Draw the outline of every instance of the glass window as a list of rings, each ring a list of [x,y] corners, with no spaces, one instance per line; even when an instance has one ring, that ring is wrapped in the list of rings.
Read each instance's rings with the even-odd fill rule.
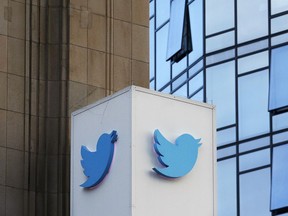
[[[174,90],[179,87],[179,86],[185,82],[186,82],[187,78],[187,73],[183,73],[182,75],[175,80],[172,84],[172,90]]]
[[[288,106],[288,84],[287,86],[288,78],[288,46],[282,46],[284,47],[277,48],[272,50],[271,55],[270,76],[269,107],[269,111],[273,110]]]
[[[207,102],[216,105],[216,113],[217,113],[216,117],[217,127],[223,127],[235,123],[235,61],[234,61],[208,68],[206,71],[207,77],[206,83],[207,87]]]
[[[256,42],[243,46],[239,47],[238,50],[238,54],[239,56],[242,55],[246,54],[260,50],[267,48],[268,48],[268,39],[264,39],[266,40],[263,40]]]
[[[189,10],[190,22],[192,38],[193,50],[189,55],[189,62],[190,64],[197,60],[198,59],[203,55],[203,13],[202,15],[203,7],[203,1],[201,0],[194,0],[189,6]]]
[[[225,160],[218,162],[217,171],[218,171],[217,175],[218,175],[218,215],[220,216],[232,216],[237,215],[236,204],[236,196],[237,198],[236,191],[236,160],[234,157],[233,159]]]
[[[151,80],[154,76],[155,57],[154,54],[155,49],[155,45],[154,40],[155,42],[154,34],[155,30],[154,29],[154,19],[153,17],[150,21],[149,32],[150,36],[149,34],[150,50],[149,49],[150,54],[150,65],[149,63],[150,69],[150,78]]]
[[[240,171],[242,171],[255,168],[266,165],[269,165],[270,163],[270,149],[267,149],[263,150],[247,154],[240,156],[240,161],[239,159],[240,167]]]
[[[271,41],[271,45],[274,46],[282,43],[286,43],[288,40],[288,34],[286,33],[287,34],[282,34],[278,36],[272,37]]]
[[[239,146],[239,151],[240,153],[251,150],[266,146],[270,145],[270,137],[266,137],[264,138],[258,139],[243,143],[242,142]]]
[[[167,38],[168,35],[168,24],[164,25],[158,32],[157,30],[156,41],[156,74],[157,72],[156,81],[156,88],[159,89],[169,82],[170,80],[170,62],[167,62],[166,59]]]
[[[240,176],[240,211],[242,216],[271,216],[271,212],[269,211],[270,189],[270,169],[268,168],[253,172],[244,174]]]
[[[285,15],[271,19],[271,32],[272,34],[275,33],[286,30],[288,29],[288,15]]]
[[[170,0],[157,0],[156,3],[156,24],[157,28],[169,19],[170,13]],[[167,46],[167,43],[166,44]],[[166,51],[166,48],[165,49]]]
[[[238,12],[237,16],[238,26],[238,43],[240,43],[254,39],[264,36],[268,35],[268,4],[267,0],[238,0],[237,3]]]
[[[186,23],[184,24],[185,15],[187,16],[189,14],[185,14],[186,3],[186,0],[175,0],[171,2],[171,10],[169,26],[168,40],[167,51],[167,60],[172,59],[174,55],[175,57],[177,53],[181,51],[184,38],[183,39],[184,30]],[[190,31],[188,34],[190,38]],[[190,30],[189,27],[188,30]]]
[[[284,11],[287,11],[288,9],[288,0],[272,0],[271,3],[271,13],[273,14],[280,13]]]
[[[152,0],[149,4],[149,8],[150,6],[149,11],[149,15],[150,17],[154,15],[154,0]]]
[[[239,58],[238,63],[238,74],[239,74],[251,71],[259,68],[266,67],[269,65],[269,58],[268,51],[264,51],[256,54],[241,58]]]
[[[181,60],[181,61],[173,63],[172,68],[172,78],[174,78],[186,69],[187,65],[187,57],[186,57]]]
[[[288,132],[282,132],[284,133],[280,133],[273,135],[273,144],[274,144],[286,141],[288,140]]]
[[[239,96],[239,135],[240,139],[244,139],[250,137],[269,132],[269,112],[267,111],[268,97],[268,69],[263,71],[257,72],[246,76],[240,77],[239,80],[238,92]]]
[[[213,64],[216,63],[227,60],[231,59],[235,57],[235,51],[234,49],[230,49],[232,50],[225,51],[218,54],[212,55],[207,57],[206,60],[207,65]]]
[[[184,84],[183,86],[178,89],[178,90],[173,93],[173,95],[178,96],[184,97],[187,98],[187,84]]]
[[[200,71],[200,69],[203,69],[203,60],[200,61],[189,70],[189,77],[193,76],[194,74]]]
[[[236,128],[234,127],[226,129],[225,130],[217,131],[217,146],[221,146],[227,144],[235,142],[236,138]]]
[[[236,147],[234,146],[230,146],[232,147],[226,147],[228,148],[221,149],[217,151],[217,157],[218,159],[232,155],[234,155],[236,152]]]
[[[218,1],[212,0],[206,0],[206,34],[208,35],[234,27],[234,1],[230,0],[216,0]]]
[[[288,159],[288,145],[284,145],[282,146],[276,147],[273,149],[273,153],[272,174],[272,179],[271,198],[271,210],[275,210],[288,207],[288,171],[287,167]]]
[[[227,47],[232,46],[235,44],[235,36],[234,38],[235,30],[227,32],[223,34],[222,34],[206,39],[206,51],[207,53],[222,49]]]
[[[203,89],[201,90],[196,94],[191,97],[192,100],[203,102],[204,97],[203,94]]]
[[[273,116],[273,130],[275,131],[286,128],[288,127],[288,113],[284,113],[282,114],[278,114],[280,115]]]
[[[192,94],[201,87],[203,86],[203,72],[201,72],[198,74],[190,80],[189,81],[189,92],[190,96]]]

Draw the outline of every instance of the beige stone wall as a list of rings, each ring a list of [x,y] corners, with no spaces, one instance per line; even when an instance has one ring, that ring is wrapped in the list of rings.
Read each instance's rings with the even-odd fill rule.
[[[71,96],[69,102],[69,111],[72,111],[82,106],[90,103],[132,84],[141,86],[148,87],[149,83],[149,37],[148,33],[149,17],[149,4],[147,0],[71,0],[70,7],[70,37],[69,46],[70,50],[69,55],[70,64],[69,83],[69,91]]]
[[[149,80],[148,65],[148,1],[144,0],[73,0],[69,2],[65,0],[0,0],[0,216],[41,215],[69,215],[70,148],[69,135],[69,117],[71,112],[100,98],[108,95],[122,88],[132,84],[148,87]]]

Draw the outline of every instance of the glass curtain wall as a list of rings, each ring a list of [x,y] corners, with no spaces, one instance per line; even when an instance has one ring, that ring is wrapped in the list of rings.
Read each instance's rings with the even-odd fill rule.
[[[216,105],[217,116],[218,190],[218,216],[253,216],[258,215],[265,216],[283,213],[283,211],[270,212],[270,204],[277,206],[277,197],[274,193],[273,185],[277,185],[273,179],[285,179],[288,173],[283,176],[277,172],[278,168],[283,171],[283,165],[288,161],[278,149],[288,149],[288,115],[287,111],[288,101],[288,47],[288,0],[282,0],[192,0],[186,1],[189,12],[193,51],[177,63],[166,60],[169,26],[171,0],[150,0],[150,88],[160,91]],[[271,189],[273,194],[272,199],[276,196],[275,200],[270,201]]]

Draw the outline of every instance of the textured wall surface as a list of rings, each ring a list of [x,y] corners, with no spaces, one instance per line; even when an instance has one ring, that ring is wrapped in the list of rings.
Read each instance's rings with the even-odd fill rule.
[[[69,215],[70,197],[69,193],[70,181],[70,144],[69,135],[70,113],[78,108],[110,94],[122,88],[132,84],[148,87],[149,80],[148,67],[148,0],[73,0],[69,2],[65,0],[0,0],[0,7],[0,215],[6,216],[39,215]]]

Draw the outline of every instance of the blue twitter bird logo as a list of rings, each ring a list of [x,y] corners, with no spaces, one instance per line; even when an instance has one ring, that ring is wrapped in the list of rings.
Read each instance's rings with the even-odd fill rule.
[[[176,144],[173,144],[167,140],[160,132],[157,128],[154,133],[154,138],[155,142],[154,147],[155,150],[158,155],[158,161],[166,168],[152,168],[155,172],[165,177],[172,178],[176,178],[181,177],[185,175],[191,171],[195,164],[198,156],[198,149],[201,145],[200,140],[202,139],[196,139],[192,136],[188,134],[184,134],[180,136],[176,139]]]
[[[81,163],[83,169],[84,169],[83,173],[88,177],[87,181],[80,185],[81,187],[88,188],[94,187],[102,181],[109,171],[110,166],[113,158],[114,152],[114,144],[117,140],[118,136],[116,131],[114,130],[109,134],[105,133],[100,136],[97,143],[97,150],[94,152],[90,152],[87,148],[86,146],[82,146],[81,149],[81,154],[82,158]]]

